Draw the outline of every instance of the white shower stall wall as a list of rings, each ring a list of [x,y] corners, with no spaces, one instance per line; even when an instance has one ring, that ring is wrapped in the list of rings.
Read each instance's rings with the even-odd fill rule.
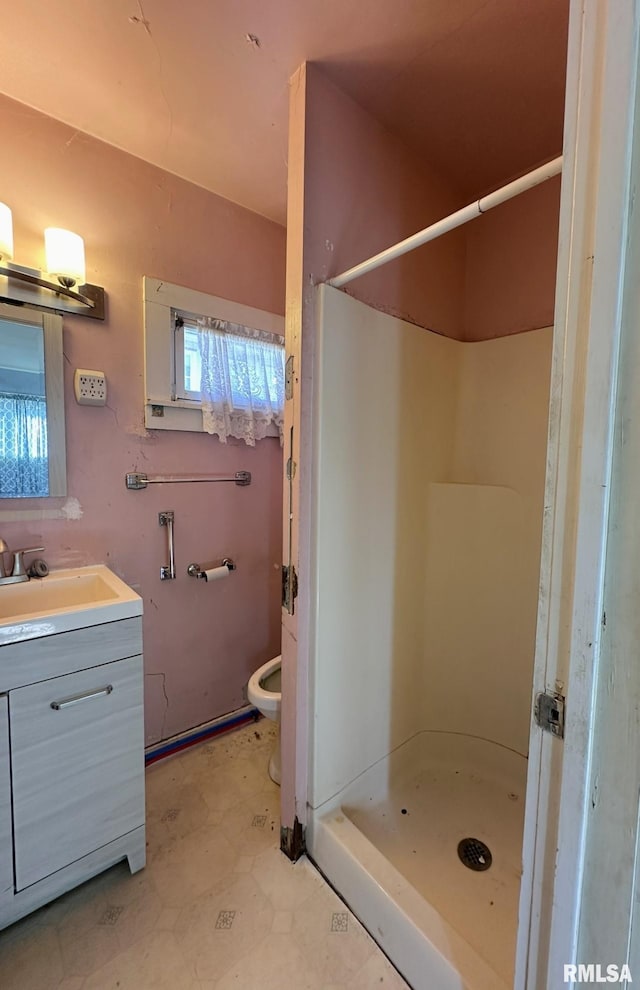
[[[318,356],[316,365],[314,568],[316,611],[311,691],[313,706],[310,851],[330,878],[340,879],[340,888],[414,987],[507,987],[513,962],[538,589],[552,328],[476,343],[454,341],[377,311],[331,287],[318,288]],[[488,873],[472,874],[457,860],[457,841],[473,834],[492,845],[494,865]],[[374,882],[368,895],[362,882],[344,880],[362,862]],[[394,926],[394,907],[401,907],[413,925]],[[493,933],[482,930],[489,905],[493,908]]]
[[[437,479],[428,492],[426,531],[427,542],[423,698],[423,728],[457,732],[490,740],[526,756],[529,736],[533,662],[538,594],[552,338],[552,327],[477,343],[450,342],[458,362],[455,421],[452,425],[452,461],[450,477]]]

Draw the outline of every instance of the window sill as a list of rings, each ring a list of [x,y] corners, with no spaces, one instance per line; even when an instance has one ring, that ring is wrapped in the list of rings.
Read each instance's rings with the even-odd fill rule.
[[[176,400],[169,403],[145,404],[145,427],[149,430],[160,430],[204,433],[202,422],[202,412],[200,407],[187,400]],[[273,423],[268,429],[267,438],[274,437],[279,439],[279,430]],[[158,409],[162,409],[162,415],[157,415]]]

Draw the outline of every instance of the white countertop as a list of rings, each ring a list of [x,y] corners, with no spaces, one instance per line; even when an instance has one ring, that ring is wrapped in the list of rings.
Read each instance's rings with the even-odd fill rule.
[[[0,646],[142,615],[143,605],[141,597],[107,567],[101,564],[77,568],[54,570],[47,577],[14,584],[0,585]]]

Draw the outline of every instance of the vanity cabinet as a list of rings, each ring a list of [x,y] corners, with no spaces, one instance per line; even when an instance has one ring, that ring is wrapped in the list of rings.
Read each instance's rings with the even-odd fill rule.
[[[134,657],[23,687],[9,693],[16,891],[20,891],[144,823],[144,797],[142,756],[142,686],[141,657]]]
[[[8,699],[6,695],[0,695],[0,904],[3,897],[12,893],[13,889],[12,825],[9,738]]]
[[[121,859],[128,859],[132,873],[145,865],[143,674],[141,647],[141,617],[127,619],[0,647],[0,692],[0,739],[0,929]]]

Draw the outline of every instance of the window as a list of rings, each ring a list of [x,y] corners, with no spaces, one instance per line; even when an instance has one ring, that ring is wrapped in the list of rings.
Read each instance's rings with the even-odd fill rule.
[[[199,403],[201,399],[201,393],[200,389],[202,364],[200,353],[197,325],[196,321],[188,322],[178,314],[174,312],[174,331],[173,354],[175,373],[174,398],[194,401]]]
[[[203,317],[193,323],[193,318],[176,313],[174,317],[174,338],[175,398],[198,402],[202,409],[203,425],[206,432],[217,435],[223,443],[231,436],[243,440],[250,445],[270,434],[270,428],[275,426],[281,438],[284,418],[284,349],[282,338],[273,334],[218,319]]]
[[[145,277],[145,385],[146,391],[145,424],[150,429],[207,430],[226,440],[227,435],[240,437],[250,444],[264,436],[277,436],[282,425],[284,401],[284,319],[277,315]]]
[[[184,389],[186,393],[185,397],[192,398],[200,395],[201,370],[202,366],[197,331],[192,326],[184,327],[183,333],[182,348],[184,365],[183,378]]]

